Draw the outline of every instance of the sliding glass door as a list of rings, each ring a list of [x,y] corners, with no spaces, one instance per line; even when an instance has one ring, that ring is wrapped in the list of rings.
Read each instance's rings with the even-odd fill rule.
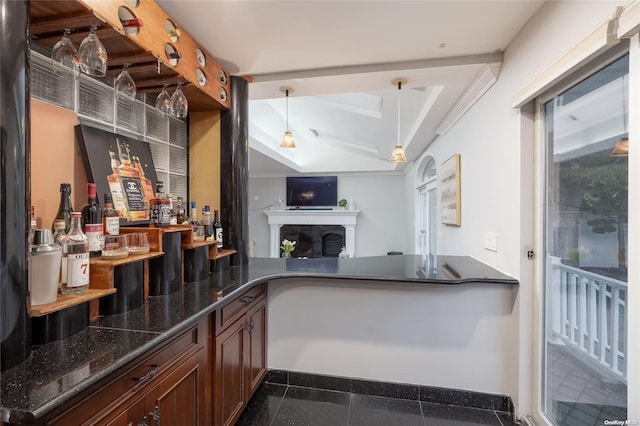
[[[544,299],[544,327],[542,381],[542,399],[545,414],[556,423],[562,425],[602,425],[609,421],[627,419],[627,311],[627,288],[628,150],[628,87],[629,57],[625,54],[544,104],[546,145]]]

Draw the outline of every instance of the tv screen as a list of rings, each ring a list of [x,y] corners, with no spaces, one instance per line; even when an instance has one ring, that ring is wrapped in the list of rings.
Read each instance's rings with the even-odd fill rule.
[[[337,176],[308,176],[306,177],[287,177],[286,183],[287,193],[287,205],[292,207],[305,206],[337,206]]]

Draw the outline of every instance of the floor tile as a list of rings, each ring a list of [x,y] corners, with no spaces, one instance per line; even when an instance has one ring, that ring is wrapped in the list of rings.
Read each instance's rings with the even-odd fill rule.
[[[342,426],[347,424],[349,410],[350,394],[348,393],[289,386],[272,425],[283,426],[290,426],[294,425],[307,426],[325,426],[329,425],[334,426]]]
[[[249,402],[246,408],[236,424],[238,426],[267,426],[271,424],[283,400],[284,395],[287,389],[287,385],[264,383],[263,382]]]
[[[494,411],[481,409],[422,402],[421,403],[426,426],[459,426],[482,425],[490,425],[501,426],[501,423]]]
[[[423,426],[425,425],[421,410],[420,403],[416,401],[366,395],[352,394],[348,426]]]

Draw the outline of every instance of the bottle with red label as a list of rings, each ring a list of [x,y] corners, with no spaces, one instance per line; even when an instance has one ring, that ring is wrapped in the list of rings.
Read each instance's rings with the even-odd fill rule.
[[[62,240],[62,256],[60,282],[61,281],[61,294],[79,294],[87,291],[89,287],[89,243],[87,237],[82,230],[81,217],[81,212],[71,212],[71,228],[69,232]]]
[[[82,225],[84,233],[87,237],[89,245],[89,251],[90,257],[98,257],[102,255],[103,244],[104,240],[103,232],[102,209],[98,203],[98,199],[96,193],[96,187],[95,183],[88,183],[88,203],[83,206],[81,210]]]

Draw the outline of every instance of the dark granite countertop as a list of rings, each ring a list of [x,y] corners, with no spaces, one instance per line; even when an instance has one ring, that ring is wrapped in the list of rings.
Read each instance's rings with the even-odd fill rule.
[[[30,357],[20,365],[2,374],[0,385],[0,422],[31,423],[96,382],[188,327],[223,304],[235,295],[255,285],[278,278],[309,277],[328,279],[345,279],[441,285],[473,283],[485,283],[517,285],[518,281],[470,257],[456,256],[440,256],[423,270],[421,256],[399,255],[345,259],[330,258],[312,259],[290,259],[250,258],[248,265],[233,267],[226,271],[210,275],[209,280],[184,285],[181,291],[165,296],[154,296],[147,299],[142,307],[122,314],[103,316],[92,322],[87,329],[65,340],[35,346]]]

